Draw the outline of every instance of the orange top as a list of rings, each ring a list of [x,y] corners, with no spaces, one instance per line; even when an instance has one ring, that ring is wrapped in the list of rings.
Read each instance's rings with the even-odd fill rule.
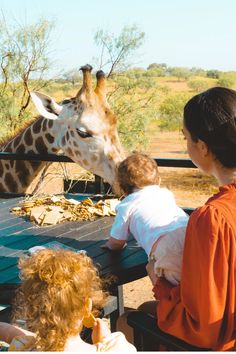
[[[155,297],[160,300],[157,307],[158,326],[164,331],[181,339],[193,345],[218,351],[233,350],[236,346],[236,182],[220,187],[219,193],[210,198],[204,206],[195,210],[190,217],[186,233],[181,280],[181,284],[175,287],[163,278],[159,280],[153,289]]]

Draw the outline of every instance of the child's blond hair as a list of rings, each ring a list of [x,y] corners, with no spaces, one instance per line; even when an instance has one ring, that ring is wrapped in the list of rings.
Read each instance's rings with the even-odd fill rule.
[[[107,294],[102,291],[102,282],[92,261],[88,256],[67,250],[56,250],[46,249],[38,252],[34,255],[30,257],[20,259],[19,266],[21,273],[22,284],[18,292],[16,299],[16,309],[14,319],[26,319],[27,328],[36,334],[35,349],[42,351],[63,351],[67,339],[71,336],[79,334],[82,328],[80,321],[85,314],[85,304],[88,298],[92,299],[95,308],[101,308],[104,304]]]
[[[148,185],[158,185],[160,180],[158,169],[156,162],[151,158],[145,154],[139,153],[133,153],[120,163],[118,170],[118,182],[121,188],[125,194],[129,194],[133,192],[137,188],[142,188]]]

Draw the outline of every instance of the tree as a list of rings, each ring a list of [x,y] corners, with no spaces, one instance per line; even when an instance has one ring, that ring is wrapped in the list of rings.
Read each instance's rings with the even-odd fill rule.
[[[71,70],[64,72],[63,76],[65,79],[65,80],[69,82],[74,86],[77,82],[81,81],[81,73],[79,69],[71,69]]]
[[[147,70],[158,69],[168,70],[167,69],[167,64],[165,63],[159,63],[161,64],[155,63],[150,64],[147,68]]]
[[[122,71],[126,69],[130,66],[130,61],[136,50],[143,44],[145,33],[140,31],[136,25],[131,26],[125,26],[119,35],[110,34],[102,29],[98,30],[95,34],[94,39],[96,45],[101,48],[101,55],[99,59],[98,58],[100,69],[108,68],[108,72],[107,77],[110,77],[113,73]]]
[[[183,114],[183,110],[185,105],[190,98],[192,96],[188,93],[181,93],[183,92],[172,95],[171,95],[164,99],[159,108],[159,127],[164,130],[177,130],[181,128],[182,126]]]
[[[111,84],[113,88],[112,93],[109,98],[109,102],[118,118],[118,129],[121,140],[126,149],[130,151],[138,149],[142,149],[147,146],[150,137],[148,129],[149,123],[155,114],[155,110],[156,102],[159,98],[159,96],[156,92],[157,86],[151,81],[144,77],[142,78],[128,77],[125,75],[113,75]]]
[[[196,67],[192,67],[190,70],[194,76],[197,76],[206,77],[206,71],[204,69]]]
[[[170,74],[177,77],[178,79],[179,82],[181,80],[179,79],[186,80],[191,76],[191,72],[188,68],[180,67],[172,67],[174,68],[169,68],[169,70]]]
[[[157,96],[154,88],[155,82],[151,79],[145,77],[145,70],[141,69],[126,70],[131,66],[134,55],[137,50],[142,44],[144,40],[145,34],[139,30],[137,26],[133,26],[125,26],[118,35],[110,34],[103,30],[98,30],[95,35],[94,39],[97,46],[101,48],[101,55],[99,59],[99,67],[107,70],[110,84],[109,91],[108,100],[118,118],[118,128],[122,143],[129,150],[143,148],[147,143],[149,139],[147,131],[148,123],[152,116],[150,113],[153,102]]]
[[[207,89],[208,89],[209,85],[207,81],[205,80],[197,79],[193,79],[187,82],[188,87],[194,91],[199,92],[203,91]]]
[[[0,21],[0,76],[2,80],[0,87],[0,121],[5,125],[7,125],[10,130],[14,130],[20,121],[24,119],[27,115],[26,111],[30,101],[30,90],[39,90],[47,84],[43,79],[49,68],[50,64],[48,56],[49,37],[53,24],[46,20],[42,19],[35,24],[22,26],[18,24],[13,27],[8,24],[3,15]]]
[[[206,73],[207,77],[217,79],[219,79],[220,75],[220,71],[216,70],[208,70]]]

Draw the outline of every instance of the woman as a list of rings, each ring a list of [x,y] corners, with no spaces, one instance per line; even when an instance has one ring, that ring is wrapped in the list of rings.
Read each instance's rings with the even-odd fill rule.
[[[158,278],[154,275],[152,261],[146,267],[154,286],[154,295],[158,302],[145,303],[139,308],[144,311],[155,313],[158,325],[160,329],[193,345],[218,351],[232,350],[236,348],[236,337],[235,333],[236,323],[236,184],[236,92],[227,88],[215,87],[193,97],[186,105],[184,111],[184,122],[183,133],[187,141],[187,147],[189,155],[195,165],[201,170],[213,176],[218,180],[219,192],[211,197],[203,206],[195,210],[190,217],[187,227],[183,258],[181,281],[180,286],[173,286],[163,278]]]

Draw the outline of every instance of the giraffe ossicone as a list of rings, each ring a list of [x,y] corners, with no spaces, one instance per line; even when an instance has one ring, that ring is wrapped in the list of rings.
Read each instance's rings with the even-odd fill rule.
[[[118,164],[124,159],[125,155],[118,136],[117,125],[117,121],[107,102],[106,95],[106,81],[105,74],[101,71],[97,72],[96,78],[97,80],[96,89],[93,88],[91,71],[93,67],[86,65],[81,68],[83,75],[83,85],[75,97],[63,101],[62,104],[58,104],[53,98],[45,94],[38,92],[31,92],[31,98],[41,116],[28,125],[25,129],[5,143],[0,149],[2,151],[25,153],[38,153],[42,154],[51,153],[56,153],[61,151],[82,167],[91,172],[102,177],[114,187],[116,180],[116,169]],[[0,160],[0,191],[15,192],[21,193],[25,191],[31,182],[44,166],[45,162]]]

